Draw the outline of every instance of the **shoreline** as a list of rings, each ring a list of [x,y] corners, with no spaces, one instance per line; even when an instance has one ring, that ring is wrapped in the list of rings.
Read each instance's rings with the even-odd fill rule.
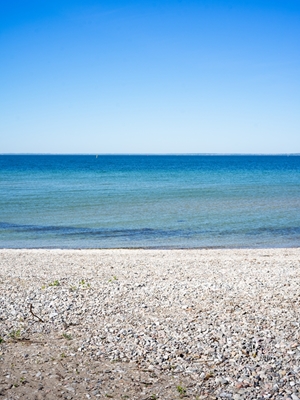
[[[15,399],[23,395],[26,399],[89,398],[173,399],[185,396],[192,399],[246,399],[269,398],[297,400],[300,396],[300,326],[299,322],[300,248],[256,248],[249,249],[0,249],[0,368],[3,378],[0,391],[4,398]]]
[[[164,251],[173,250],[187,251],[192,250],[233,250],[231,251],[240,250],[269,250],[300,249],[300,245],[296,245],[292,246],[279,246],[275,247],[271,246],[259,246],[255,247],[251,246],[241,246],[239,247],[235,246],[231,247],[227,246],[210,246],[188,247],[166,246],[159,246],[121,247],[58,247],[0,247],[0,251],[4,250],[10,251],[19,250],[17,251],[36,250],[62,250],[75,251],[79,250],[94,251],[103,251],[142,250],[160,250]]]

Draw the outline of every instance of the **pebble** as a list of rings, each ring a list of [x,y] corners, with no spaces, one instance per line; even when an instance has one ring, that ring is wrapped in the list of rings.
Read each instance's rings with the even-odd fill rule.
[[[262,398],[290,396],[293,400],[298,400],[300,347],[297,332],[299,328],[298,318],[300,273],[300,249],[212,250],[2,250],[0,252],[0,313],[1,335],[4,341],[21,338],[28,339],[42,336],[61,338],[61,358],[66,358],[74,370],[78,353],[85,358],[87,364],[104,360],[114,362],[133,363],[150,372],[158,370],[170,375],[187,377],[201,383],[201,390],[214,391],[220,398],[237,400],[242,398],[256,399],[260,392]],[[123,366],[119,368],[115,365],[107,374],[121,375],[127,372]],[[74,385],[67,385],[64,390],[75,393]],[[30,361],[29,354],[23,353],[24,363]],[[94,385],[90,392],[94,396],[99,394]],[[48,364],[52,367],[58,363],[49,358]],[[40,379],[42,375],[40,370],[35,376]],[[47,375],[43,370],[44,383]]]

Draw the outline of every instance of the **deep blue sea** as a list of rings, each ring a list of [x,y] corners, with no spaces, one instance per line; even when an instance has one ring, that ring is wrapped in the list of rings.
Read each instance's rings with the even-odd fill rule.
[[[126,248],[135,247],[158,248],[191,248],[214,247],[236,248],[243,247],[300,247],[300,156],[222,156],[186,155],[182,156],[62,155],[0,155],[0,248]]]

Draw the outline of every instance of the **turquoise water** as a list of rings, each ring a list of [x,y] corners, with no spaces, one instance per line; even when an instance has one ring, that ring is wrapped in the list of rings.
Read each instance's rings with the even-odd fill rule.
[[[209,247],[290,247],[300,246],[300,156],[99,156],[1,155],[0,160],[0,248],[89,248],[140,247],[176,247],[180,248]]]

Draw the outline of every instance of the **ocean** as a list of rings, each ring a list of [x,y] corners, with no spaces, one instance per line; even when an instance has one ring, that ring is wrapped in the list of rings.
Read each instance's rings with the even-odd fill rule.
[[[300,156],[185,155],[0,155],[0,248],[241,248],[300,247]]]

